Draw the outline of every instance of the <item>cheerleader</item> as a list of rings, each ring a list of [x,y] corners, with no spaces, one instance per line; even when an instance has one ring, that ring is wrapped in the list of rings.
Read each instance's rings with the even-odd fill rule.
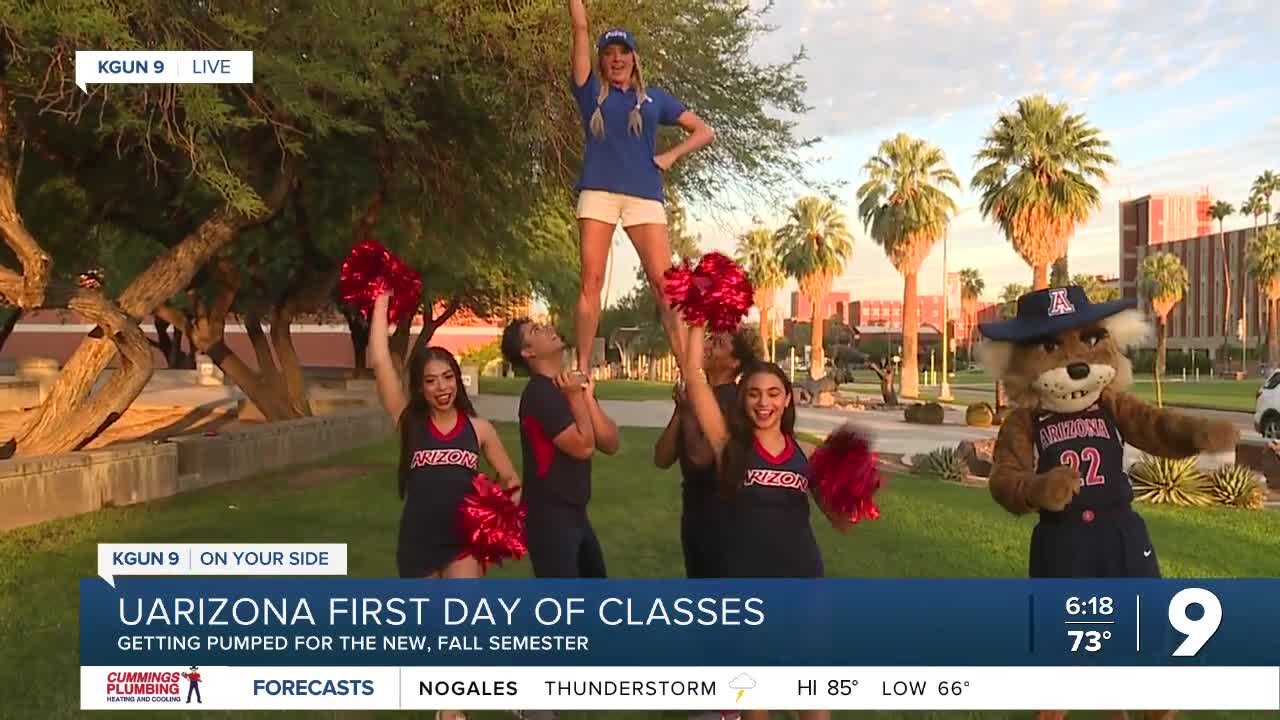
[[[714,134],[708,126],[669,92],[645,84],[637,43],[631,32],[615,28],[602,34],[592,49],[587,15],[583,0],[568,0],[572,37],[571,89],[586,137],[580,176],[577,183],[582,275],[575,326],[577,371],[588,374],[591,350],[601,315],[601,296],[612,237],[619,222],[631,240],[659,303],[662,323],[675,351],[681,338],[679,318],[663,300],[663,273],[672,265],[662,175],[683,157],[713,142]],[[656,150],[658,125],[679,126],[689,134],[681,143],[661,153]]]
[[[397,553],[399,572],[401,578],[477,578],[484,575],[475,557],[460,557],[464,547],[456,528],[457,508],[471,489],[482,453],[505,488],[518,486],[516,471],[492,424],[478,417],[461,381],[461,372],[454,356],[442,347],[429,347],[409,359],[409,398],[392,362],[388,339],[387,311],[389,295],[383,294],[375,302],[370,332],[369,353],[380,400],[400,431],[399,495],[404,501]]]
[[[705,328],[696,326],[689,328],[681,365],[690,405],[715,458],[719,486],[725,510],[721,548],[723,578],[823,578],[824,565],[810,521],[808,459],[794,437],[796,413],[791,383],[780,367],[770,362],[755,363],[743,372],[735,405],[724,415],[703,371]],[[833,526],[844,533],[852,524],[824,508],[814,499]],[[799,714],[806,720],[829,720],[830,711],[804,711]],[[745,711],[742,720],[768,720],[768,711]]]
[[[711,450],[695,419],[683,385],[678,385],[672,390],[676,407],[669,422],[655,445],[654,462],[659,469],[667,469],[678,462],[682,479],[681,539],[687,578],[713,578],[719,576],[721,562],[719,548],[721,515],[716,496],[716,463]],[[745,330],[734,333],[715,333],[708,338],[704,360],[706,377],[724,414],[731,412],[738,395],[738,379],[743,370],[758,360],[753,340]]]

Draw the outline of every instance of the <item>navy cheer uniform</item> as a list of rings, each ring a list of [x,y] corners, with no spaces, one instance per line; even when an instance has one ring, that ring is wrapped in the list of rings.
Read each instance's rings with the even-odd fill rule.
[[[1097,403],[1077,413],[1033,412],[1034,443],[1037,457],[1036,473],[1044,473],[1059,465],[1077,468],[1082,479],[1081,490],[1061,512],[1042,511],[1031,538],[1030,573],[1032,577],[1069,578],[1160,577],[1158,562],[1144,521],[1132,508],[1133,490],[1123,464],[1124,442],[1114,418],[1108,409]]]
[[[718,484],[716,463],[703,467],[695,465],[690,461],[685,444],[685,436],[683,428],[677,440],[679,466],[682,477],[682,500],[681,537],[687,578],[719,578],[721,571],[721,543],[723,515],[717,493]],[[733,382],[716,386],[713,391],[723,414],[731,413],[738,396],[738,383]],[[696,424],[696,420],[684,421]]]
[[[403,422],[410,423],[408,438],[410,442],[406,496],[401,521],[397,554],[400,578],[420,578],[442,570],[460,555],[464,548],[458,533],[456,520],[458,507],[472,487],[479,461],[479,442],[470,418],[459,411],[455,427],[442,432],[429,417],[424,422],[406,413]]]
[[[733,502],[726,508],[728,515],[723,538],[724,576],[730,578],[818,578],[824,575],[823,562],[810,521],[810,488],[807,458],[793,438],[788,437],[786,447],[779,456],[772,456],[755,440],[749,457],[744,484],[737,489]]]
[[[536,577],[567,577],[606,578],[606,570],[602,550],[587,515],[587,507],[591,494],[591,459],[579,460],[562,452],[554,444],[554,438],[575,423],[568,400],[550,377],[534,374],[521,395],[519,407],[522,452],[523,500],[528,507],[526,534],[530,560]]]

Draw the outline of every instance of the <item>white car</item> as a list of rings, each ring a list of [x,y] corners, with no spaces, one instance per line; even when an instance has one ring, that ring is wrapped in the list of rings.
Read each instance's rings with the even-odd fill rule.
[[[1258,391],[1254,416],[1254,428],[1266,438],[1280,438],[1280,368],[1272,371],[1269,377]]]

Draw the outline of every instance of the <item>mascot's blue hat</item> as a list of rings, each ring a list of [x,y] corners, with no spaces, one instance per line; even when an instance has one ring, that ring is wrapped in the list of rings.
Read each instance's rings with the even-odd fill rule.
[[[1105,318],[1136,307],[1136,300],[1128,299],[1102,303],[1091,303],[1083,288],[1076,286],[1043,289],[1022,295],[1017,301],[1017,312],[1015,317],[1009,320],[979,324],[979,329],[983,336],[993,341],[1025,342],[1055,335],[1061,332],[1087,326]]]

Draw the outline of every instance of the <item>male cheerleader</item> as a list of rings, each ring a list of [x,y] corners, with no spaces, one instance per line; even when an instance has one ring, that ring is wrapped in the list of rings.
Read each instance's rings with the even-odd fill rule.
[[[604,556],[586,510],[591,494],[591,459],[596,450],[612,456],[619,450],[618,426],[604,413],[593,395],[594,382],[578,373],[564,370],[564,343],[553,327],[523,318],[511,322],[504,331],[501,345],[504,358],[514,367],[527,369],[530,379],[520,398],[519,413],[523,462],[523,498],[528,507],[526,529],[529,554],[536,578],[602,578],[607,577]]]

